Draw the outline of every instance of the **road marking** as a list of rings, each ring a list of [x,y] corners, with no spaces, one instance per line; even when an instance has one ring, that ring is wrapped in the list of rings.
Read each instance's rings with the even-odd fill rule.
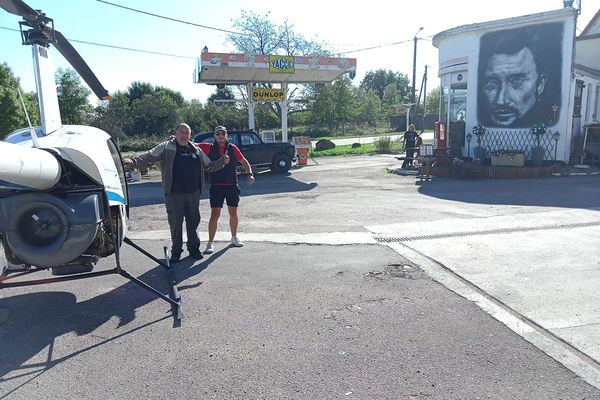
[[[298,233],[247,233],[239,232],[238,235],[241,240],[245,242],[261,242],[283,244],[310,244],[333,245],[374,244],[378,243],[371,233],[367,232],[335,232],[302,234]],[[127,236],[133,240],[170,240],[170,230],[154,230],[152,231],[130,231]],[[230,242],[231,236],[226,232],[218,232],[215,238],[215,242]],[[208,240],[208,233],[200,233],[200,239],[203,243]],[[184,231],[184,241],[186,240]]]

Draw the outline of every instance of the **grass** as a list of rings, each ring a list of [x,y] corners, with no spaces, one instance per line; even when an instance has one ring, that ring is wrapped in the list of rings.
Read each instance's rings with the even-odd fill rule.
[[[332,149],[319,151],[312,149],[309,154],[311,157],[330,156],[344,156],[351,155],[370,154],[375,153],[374,144],[364,144],[360,146],[362,147],[353,148],[349,145],[345,145],[337,146]]]
[[[311,157],[334,156],[342,156],[372,154],[397,154],[405,151],[398,141],[388,137],[388,141],[384,138],[378,142],[367,144],[362,144],[361,147],[354,148],[350,145],[339,145],[332,149],[319,151],[312,149],[309,154]],[[431,140],[425,140],[423,144],[432,144]]]

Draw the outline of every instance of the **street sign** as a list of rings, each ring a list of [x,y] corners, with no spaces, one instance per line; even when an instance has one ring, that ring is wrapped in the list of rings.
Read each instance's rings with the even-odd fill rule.
[[[264,88],[252,88],[252,97],[254,101],[282,101],[284,97],[284,90],[275,88],[274,89]]]

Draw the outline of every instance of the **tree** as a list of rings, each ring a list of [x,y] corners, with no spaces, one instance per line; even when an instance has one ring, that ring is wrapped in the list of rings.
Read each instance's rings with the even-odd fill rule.
[[[131,103],[136,100],[140,99],[147,94],[151,94],[155,92],[155,87],[151,83],[138,81],[134,81],[127,89],[125,93],[128,98],[130,104]]]
[[[208,126],[205,121],[205,107],[198,99],[193,99],[185,103],[184,107],[180,109],[180,116],[181,120],[189,125],[193,134],[197,133],[209,131],[212,129]]]
[[[164,92],[157,92],[159,93],[146,94],[141,98],[133,101],[131,105],[131,109],[133,117],[133,124],[129,134],[156,135],[166,135],[170,133],[174,130],[179,120],[178,108],[174,101],[169,95]]]
[[[318,124],[326,124],[330,130],[339,129],[340,127],[344,128],[348,122],[353,122],[358,114],[359,110],[357,99],[357,91],[351,84],[350,79],[346,76],[341,76],[335,80],[332,84],[327,84],[320,90],[313,108],[313,117],[312,122]]]
[[[391,83],[386,86],[382,100],[383,105],[385,112],[390,113],[394,110],[397,105],[402,103],[402,97],[395,84]]]
[[[116,91],[108,101],[101,104],[96,108],[94,116],[90,122],[91,125],[99,128],[107,132],[114,138],[126,135],[132,124],[131,110],[130,108],[129,99],[126,93],[121,91]]]
[[[115,106],[118,106],[119,114],[123,117],[122,121],[125,122],[121,125],[126,135],[165,135],[175,128],[181,117],[185,114],[186,102],[182,94],[169,88],[159,86],[155,86],[147,82],[134,81],[123,94],[128,99],[128,107],[126,107],[121,98]],[[121,114],[127,109],[131,117],[126,117]]]
[[[208,102],[206,106],[204,119],[205,125],[211,129],[219,125],[223,125],[230,129],[240,129],[248,126],[247,116],[232,103],[227,103],[219,105],[214,103]]]
[[[382,102],[372,89],[365,93],[361,91],[360,99],[359,118],[360,122],[366,123],[372,127],[376,128],[379,124],[379,122],[383,119],[384,113],[384,108]]]
[[[235,51],[242,53],[252,53],[261,55],[278,54],[300,56],[312,54],[325,55],[329,53],[324,44],[311,39],[307,39],[300,33],[295,30],[293,25],[287,19],[283,24],[278,25],[269,19],[270,13],[260,15],[253,12],[242,11],[240,17],[234,21],[233,27],[242,34],[229,34],[226,40],[234,45]],[[281,106],[277,103],[266,103],[277,118],[281,118]],[[248,96],[246,87],[240,86],[238,88],[243,96]],[[259,84],[264,87],[272,88],[272,84]],[[293,90],[288,97],[293,98]]]
[[[439,114],[440,98],[440,88],[438,87],[433,89],[428,93],[427,92],[426,104],[426,108],[427,114]]]
[[[19,80],[13,73],[7,62],[0,64],[0,138],[4,137],[9,133],[13,131],[27,126],[27,120],[19,98],[19,91],[21,91]],[[37,105],[37,96],[33,93],[23,93],[23,99],[33,125],[39,124]]]
[[[306,56],[314,54],[323,55],[327,55],[331,54],[325,43],[319,42],[312,40],[306,39],[304,35],[294,30],[294,26],[287,19],[282,25],[278,27],[279,41],[279,48],[287,55],[302,56]]]
[[[239,18],[234,21],[233,27],[243,34],[231,34],[227,35],[226,40],[234,45],[236,51],[244,52],[252,52],[256,54],[275,54],[279,47],[279,37],[276,26],[269,18],[269,12],[263,15],[259,15],[251,11],[249,12],[242,10]]]
[[[84,124],[88,122],[90,114],[93,108],[87,99],[91,91],[82,85],[80,78],[76,71],[72,69],[63,69],[59,68],[56,73],[55,78],[57,86],[57,92],[62,123],[67,124]]]
[[[372,89],[382,101],[388,85],[394,84],[399,94],[400,101],[407,101],[410,96],[412,89],[409,84],[409,79],[407,75],[389,70],[380,69],[375,71],[368,71],[360,84],[360,89],[366,92]]]

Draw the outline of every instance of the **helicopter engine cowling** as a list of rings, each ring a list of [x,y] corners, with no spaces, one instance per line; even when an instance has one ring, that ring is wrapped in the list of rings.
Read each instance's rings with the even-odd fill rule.
[[[0,188],[38,190],[45,190],[51,188],[59,181],[61,174],[61,168],[60,163],[56,157],[50,152],[42,149],[20,146],[10,143],[0,142]]]
[[[0,233],[4,237],[3,243],[13,255],[25,263],[39,267],[56,267],[72,261],[84,253],[96,236],[102,219],[102,193],[96,192],[70,193],[59,196],[48,193],[40,192],[19,194],[4,198],[0,198]]]

